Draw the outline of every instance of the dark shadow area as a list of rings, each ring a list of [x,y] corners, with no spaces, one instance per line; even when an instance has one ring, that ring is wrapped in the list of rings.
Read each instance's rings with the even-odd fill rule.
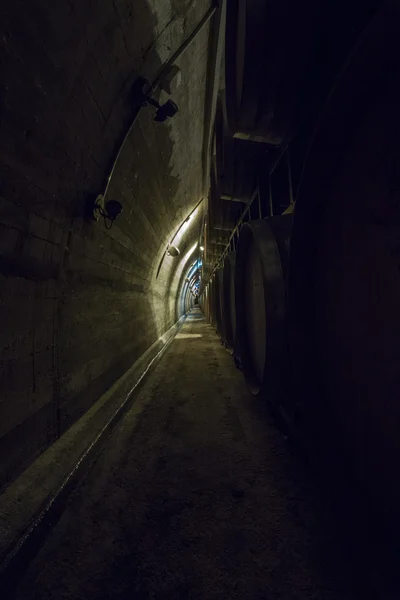
[[[302,461],[291,451],[284,439],[247,391],[240,373],[199,310],[194,309],[174,342],[137,396],[132,409],[110,439],[107,447],[72,498],[68,509],[64,512],[22,580],[14,597],[22,600],[34,592],[34,597],[80,598],[82,591],[95,598],[255,598],[279,597],[286,599],[332,598],[337,600],[370,598],[366,572],[360,580],[335,520]]]
[[[94,223],[84,218],[87,200],[103,193],[120,145],[138,112],[132,89],[138,75],[153,79],[162,66],[154,45],[157,21],[145,2],[98,3],[96,11],[87,0],[43,8],[35,3],[16,3],[3,13],[2,105],[0,127],[0,223],[1,233],[0,264],[3,310],[7,315],[1,331],[2,427],[0,433],[0,488],[14,479],[34,458],[74,423],[157,338],[149,287],[150,276],[159,241],[170,231],[167,217],[178,183],[168,167],[173,147],[166,124],[158,124],[151,134],[153,110],[140,115],[113,177],[110,195],[122,201],[124,211],[109,233],[102,222]]]

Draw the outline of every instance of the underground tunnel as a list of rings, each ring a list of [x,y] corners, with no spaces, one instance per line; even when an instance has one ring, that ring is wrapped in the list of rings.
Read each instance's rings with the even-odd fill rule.
[[[257,0],[16,0],[0,8],[0,264],[2,321],[0,332],[0,572],[2,597],[12,599],[105,599],[395,600],[400,597],[398,570],[400,524],[398,466],[400,458],[400,272],[399,186],[400,8],[395,0]]]

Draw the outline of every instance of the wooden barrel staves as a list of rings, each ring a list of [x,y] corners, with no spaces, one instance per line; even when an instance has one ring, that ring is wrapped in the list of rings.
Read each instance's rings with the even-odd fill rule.
[[[288,270],[289,243],[292,223],[292,215],[282,215],[266,220],[250,221],[241,228],[236,255],[235,282],[236,332],[243,370],[249,388],[252,394],[265,397],[270,404],[276,404],[281,382],[281,376],[287,358],[286,311],[286,285]]]
[[[210,281],[209,287],[210,293],[210,323],[214,328],[215,326],[215,280],[213,276]]]
[[[223,282],[223,269],[218,269],[215,274],[216,292],[215,302],[216,306],[216,330],[222,341],[224,341],[224,335],[225,337],[224,329],[223,308],[222,304]]]
[[[209,284],[206,289],[206,297],[207,311],[206,315],[207,317],[207,322],[211,324],[212,314],[212,295],[211,284]]]
[[[211,298],[211,305],[212,309],[211,312],[212,316],[211,321],[212,326],[217,330],[218,328],[218,322],[219,316],[218,318],[219,308],[219,298],[218,279],[215,273],[211,282],[211,289],[212,293]]]
[[[236,331],[236,320],[235,297],[235,272],[236,252],[232,251],[225,256],[223,271],[223,306],[225,326],[225,337],[227,348],[231,350],[235,349]]]
[[[206,321],[209,322],[210,318],[209,295],[209,286],[207,286],[204,290],[202,296],[201,295],[202,303],[202,307],[204,312],[205,318]]]
[[[344,462],[376,501],[383,516],[386,512],[388,524],[400,531],[400,480],[395,476],[400,458],[400,343],[400,148],[400,50],[398,42],[400,26],[400,6],[395,3],[385,3],[360,40],[335,85],[317,129],[306,163],[297,198],[293,229],[289,292],[289,327],[295,385],[298,392],[302,424],[329,456],[333,448],[333,465],[342,454]]]

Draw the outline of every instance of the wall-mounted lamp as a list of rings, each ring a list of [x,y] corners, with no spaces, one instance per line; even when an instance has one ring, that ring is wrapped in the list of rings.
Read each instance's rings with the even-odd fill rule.
[[[111,229],[113,223],[121,213],[123,209],[122,204],[116,200],[110,200],[105,203],[103,195],[98,195],[95,201],[91,203],[90,209],[90,213],[92,218],[97,221],[101,217],[103,217],[106,229]]]
[[[173,245],[170,245],[167,250],[167,254],[172,257],[176,257],[180,255],[180,251],[179,248]]]
[[[144,78],[139,78],[134,85],[133,93],[135,104],[146,106],[150,105],[155,107],[157,109],[154,121],[160,122],[164,122],[169,118],[173,117],[178,111],[178,106],[170,99],[161,105],[157,100],[150,95],[151,91],[151,84]],[[150,90],[146,92],[145,90]]]
[[[202,246],[200,246],[200,251],[204,252],[202,251],[204,251],[204,247]]]
[[[189,215],[182,223],[176,232],[171,239],[171,240],[162,256],[156,272],[156,278],[158,278],[162,265],[166,255],[177,257],[180,253],[178,246],[173,246],[172,242],[176,240],[176,244],[180,243],[182,235],[188,227],[189,223],[198,207],[203,202],[204,198],[202,198],[196,205]],[[183,259],[189,259],[192,254],[198,245],[198,241],[188,252]],[[181,237],[177,237],[180,233]]]

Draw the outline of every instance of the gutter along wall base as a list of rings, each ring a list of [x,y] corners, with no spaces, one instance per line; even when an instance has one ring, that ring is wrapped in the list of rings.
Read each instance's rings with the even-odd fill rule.
[[[134,399],[134,393],[152,367],[153,368],[167,349],[186,319],[186,314],[147,350],[138,361],[103,394],[96,404],[56,442],[34,461],[0,496],[0,572],[5,580],[5,590],[11,587],[22,562],[27,561],[48,529],[57,519],[68,495],[95,460],[104,443],[119,420],[131,406]],[[142,409],[138,405],[138,413]]]

